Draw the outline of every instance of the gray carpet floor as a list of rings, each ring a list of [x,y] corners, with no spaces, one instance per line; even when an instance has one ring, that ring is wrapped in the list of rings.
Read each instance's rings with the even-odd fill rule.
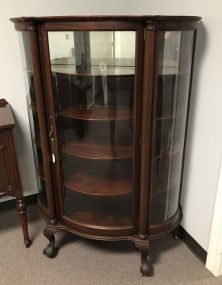
[[[28,249],[24,248],[21,230],[19,226],[17,214],[14,209],[0,211],[0,247],[1,251],[0,266],[0,285],[38,284],[57,285],[67,285],[71,284],[82,285],[110,285],[133,284],[138,285],[142,284],[159,285],[192,285],[222,284],[222,277],[216,278],[206,269],[204,265],[187,247],[182,241],[174,241],[171,236],[159,239],[152,242],[152,259],[155,271],[153,277],[142,277],[139,271],[140,261],[140,254],[130,242],[101,242],[84,239],[62,232],[56,234],[56,241],[59,248],[57,256],[53,259],[49,259],[42,254],[42,250],[47,243],[47,241],[42,234],[44,223],[39,216],[36,205],[28,207],[29,232],[32,239],[32,246]]]

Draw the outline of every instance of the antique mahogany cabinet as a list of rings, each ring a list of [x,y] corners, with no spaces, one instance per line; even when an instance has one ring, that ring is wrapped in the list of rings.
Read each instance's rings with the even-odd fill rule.
[[[88,238],[108,241],[131,240],[141,252],[141,271],[143,275],[150,275],[153,270],[148,258],[150,240],[168,233],[175,232],[182,218],[180,196],[189,103],[196,34],[199,17],[189,16],[65,16],[61,17],[24,17],[11,19],[22,38],[28,87],[28,104],[39,188],[39,209],[47,223],[43,232],[49,242],[43,253],[52,258],[56,253],[54,233],[59,230],[65,230],[77,235]]]

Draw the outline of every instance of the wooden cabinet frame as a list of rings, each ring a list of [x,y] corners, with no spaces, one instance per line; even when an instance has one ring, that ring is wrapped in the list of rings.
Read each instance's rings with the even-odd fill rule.
[[[157,90],[158,48],[158,32],[163,31],[194,31],[192,62],[190,79],[192,78],[196,33],[199,17],[155,16],[132,17],[124,16],[95,16],[90,17],[69,17],[15,18],[11,19],[14,23],[16,31],[29,31],[30,45],[32,52],[34,79],[37,97],[37,108],[39,116],[40,136],[43,154],[43,164],[46,178],[48,207],[44,207],[39,200],[40,211],[47,221],[47,225],[44,230],[44,234],[50,242],[44,253],[50,257],[55,256],[55,242],[54,233],[58,230],[62,229],[84,237],[102,240],[131,240],[141,252],[141,273],[149,276],[152,272],[152,267],[147,258],[149,251],[149,242],[152,238],[164,235],[169,232],[175,232],[182,217],[182,211],[180,205],[174,215],[164,222],[157,225],[150,225],[149,211],[150,207],[150,196],[151,156],[153,145],[153,136]],[[134,89],[134,123],[133,128],[134,132],[133,143],[133,173],[132,186],[133,192],[132,203],[133,227],[123,226],[106,227],[78,224],[64,216],[63,202],[60,172],[60,158],[57,137],[56,121],[52,90],[49,48],[47,32],[52,31],[136,31],[136,55]],[[51,158],[52,154],[56,156],[54,164]],[[191,91],[191,83],[190,82],[189,95]]]

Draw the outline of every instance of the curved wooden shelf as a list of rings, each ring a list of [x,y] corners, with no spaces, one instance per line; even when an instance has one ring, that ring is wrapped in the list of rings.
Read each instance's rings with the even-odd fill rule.
[[[163,175],[152,175],[151,178],[151,195],[153,196],[160,193],[164,192],[171,191],[171,189],[175,189],[175,188],[180,186],[180,180],[178,179],[178,175],[170,175],[167,174]]]
[[[150,224],[149,229],[150,238],[152,239],[158,237],[158,236],[162,236],[166,234],[171,232],[172,234],[172,230],[177,228],[182,218],[182,210],[180,204],[175,214],[165,221],[155,225],[156,224]]]
[[[62,64],[54,63],[56,64],[51,64],[51,71],[55,73],[63,74],[67,75],[84,76],[109,76],[107,77],[114,76],[134,76],[135,74],[135,67],[131,66],[107,66],[105,70],[101,70],[100,66],[90,66],[85,69],[79,69],[73,64]],[[178,72],[177,67],[164,67],[158,74],[158,76],[180,76],[186,74],[190,74],[186,71],[182,72]]]
[[[179,175],[180,171],[181,171],[182,155],[183,154],[182,149],[178,145],[174,145],[172,149],[170,147],[166,148],[162,148],[162,153],[161,151],[153,157],[152,164],[152,171],[153,175],[173,175]]]
[[[107,160],[124,159],[131,158],[133,155],[133,150],[132,146],[122,145],[111,145],[103,143],[96,143],[93,141],[78,141],[76,142],[68,142],[63,148],[63,152],[72,156],[89,159]]]
[[[87,107],[82,105],[82,106],[76,105],[78,106],[70,106],[58,113],[59,115],[64,117],[82,120],[91,120],[100,121],[125,120],[132,119],[133,117],[132,112],[131,115],[128,107],[121,107],[116,108],[112,107],[106,107],[94,106],[87,109]]]
[[[186,115],[184,112],[180,112],[182,113],[170,114],[162,115],[158,114],[156,115],[155,120],[165,120],[169,119],[182,118],[182,117],[186,118],[185,114]]]
[[[158,160],[168,158],[176,155],[180,153],[181,151],[182,150],[180,145],[173,145],[172,147],[168,146],[170,147],[160,148],[160,152],[159,154],[154,156],[154,160]]]
[[[103,173],[97,171],[97,170],[88,170],[83,171],[83,170],[76,171],[66,176],[64,183],[65,187],[80,193],[91,195],[100,196],[115,196],[128,194],[132,192],[131,181],[129,177],[122,173],[110,173],[110,171],[103,171]]]
[[[135,68],[133,67],[127,67],[115,66],[117,67],[112,66],[108,66],[105,71],[101,71],[100,67],[98,66],[91,66],[84,70],[78,70],[75,65],[52,64],[51,67],[51,71],[57,73],[80,76],[114,76],[134,76],[135,74]]]
[[[63,58],[57,58],[51,60],[51,71],[57,73],[72,75],[81,76],[130,76],[135,75],[135,63],[133,58],[129,59],[125,58],[126,59],[120,58],[111,58],[91,59],[89,65],[85,67],[80,66],[76,66],[75,57],[65,57]],[[177,76],[185,74],[189,74],[189,70],[179,70],[176,62],[171,61],[166,63],[161,67],[159,71],[158,76]]]
[[[103,227],[109,228],[110,227],[128,227],[132,226],[132,216],[131,195],[126,195],[119,197],[101,197],[87,196],[66,189],[65,193],[64,206],[64,210],[65,216],[71,221],[80,225],[84,225],[90,227],[94,227],[98,228]]]
[[[89,225],[89,227],[96,226],[97,228],[102,227],[108,227],[106,228],[113,227],[123,227],[121,226],[127,227],[131,227],[132,223],[129,217],[110,215],[99,213],[95,213],[88,211],[82,211],[78,210],[80,211],[75,211],[71,217],[68,217],[76,223],[80,224],[81,225]]]
[[[76,66],[75,57],[65,57],[63,58],[57,58],[51,60],[51,71],[57,73],[72,75],[81,76],[135,76],[135,63],[134,59],[112,58],[101,58],[95,59],[91,58],[89,64],[85,67],[80,66]]]

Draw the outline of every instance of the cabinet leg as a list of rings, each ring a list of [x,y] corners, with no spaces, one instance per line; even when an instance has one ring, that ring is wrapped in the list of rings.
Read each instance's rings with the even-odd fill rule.
[[[24,198],[19,198],[21,199],[17,199],[16,207],[19,214],[20,224],[21,224],[24,238],[24,243],[27,249],[28,248],[29,248],[31,244],[31,241],[29,237],[28,230],[27,220],[26,213],[26,209],[24,201]]]
[[[45,255],[50,258],[52,258],[56,256],[57,250],[55,246],[55,237],[54,235],[56,231],[57,230],[48,226],[47,225],[43,231],[44,236],[49,240],[49,244],[44,248],[43,253]]]
[[[148,257],[150,249],[150,245],[148,240],[138,240],[134,242],[136,243],[135,244],[136,248],[140,250],[141,252],[141,263],[140,270],[142,275],[145,276],[152,276],[153,274],[153,267]]]
[[[180,233],[179,226],[172,231],[172,235],[174,240],[178,240],[180,237]]]

